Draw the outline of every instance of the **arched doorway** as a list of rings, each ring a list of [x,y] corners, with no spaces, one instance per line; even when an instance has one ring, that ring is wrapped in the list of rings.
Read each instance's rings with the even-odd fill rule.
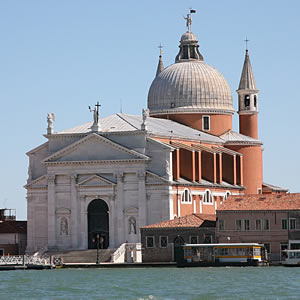
[[[88,249],[97,249],[97,234],[100,241],[98,241],[100,249],[105,249],[109,247],[109,216],[108,212],[109,210],[108,206],[106,202],[100,199],[94,199],[88,206]]]
[[[173,244],[174,242],[174,261],[179,262],[177,263],[183,262],[184,258],[184,250],[182,246],[183,246],[185,242],[183,238],[179,235],[174,239]]]

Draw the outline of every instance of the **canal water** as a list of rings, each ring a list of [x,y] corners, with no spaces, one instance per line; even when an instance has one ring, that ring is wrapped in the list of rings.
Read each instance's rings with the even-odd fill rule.
[[[270,267],[222,267],[214,268],[159,268],[115,269],[71,269],[19,271],[0,271],[0,299],[141,299],[151,300],[162,299],[166,300],[181,299],[300,299],[300,268]]]

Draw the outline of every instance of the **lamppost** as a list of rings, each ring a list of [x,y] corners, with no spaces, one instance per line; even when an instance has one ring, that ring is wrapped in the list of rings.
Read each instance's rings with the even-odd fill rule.
[[[96,265],[99,265],[100,264],[99,253],[99,241],[100,237],[98,232],[96,235],[96,239],[97,240],[93,239],[93,242],[97,241],[96,242],[97,248],[97,252]]]

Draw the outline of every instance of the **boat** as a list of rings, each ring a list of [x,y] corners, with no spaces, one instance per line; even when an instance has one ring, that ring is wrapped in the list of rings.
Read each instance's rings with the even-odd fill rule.
[[[183,261],[178,261],[177,264],[178,267],[223,266],[267,266],[268,262],[266,258],[264,245],[256,243],[218,243],[216,244],[187,244],[183,245],[184,251],[184,257]]]
[[[283,260],[282,265],[290,267],[300,267],[300,250],[298,249],[294,249],[296,250],[284,250],[284,252],[286,257],[284,261]]]

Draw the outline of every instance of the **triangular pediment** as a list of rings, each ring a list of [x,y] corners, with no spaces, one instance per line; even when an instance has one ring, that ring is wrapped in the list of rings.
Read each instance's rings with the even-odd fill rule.
[[[33,180],[24,186],[27,189],[34,189],[43,188],[47,188],[48,184],[47,179],[45,175],[42,176],[37,178],[38,179]]]
[[[102,177],[102,176],[97,175],[93,175],[85,179],[78,183],[79,186],[82,187],[104,187],[111,186],[115,185],[115,183],[107,179]]]
[[[92,133],[76,142],[49,156],[43,160],[44,163],[59,162],[75,162],[98,161],[103,161],[136,160],[148,160],[149,158],[147,156],[125,147],[97,134]]]
[[[146,184],[150,184],[148,185],[155,184],[153,185],[158,184],[168,184],[169,182],[168,180],[163,177],[156,174],[152,172],[146,171]]]

